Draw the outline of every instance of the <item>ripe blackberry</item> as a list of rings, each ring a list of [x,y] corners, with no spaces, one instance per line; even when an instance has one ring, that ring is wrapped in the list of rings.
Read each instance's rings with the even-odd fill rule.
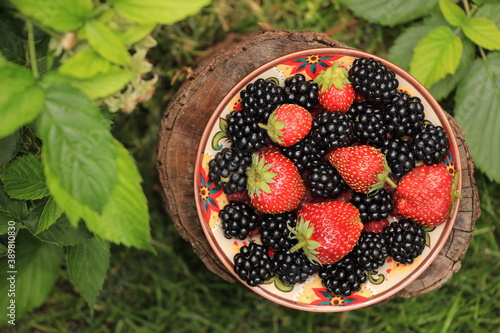
[[[353,118],[353,124],[354,134],[361,143],[368,144],[378,147],[385,141],[387,130],[385,124],[383,112],[379,109],[366,102],[362,102],[360,103],[354,103],[348,111]]]
[[[402,220],[395,222],[384,228],[382,234],[389,251],[389,256],[393,258],[396,261],[403,264],[412,264],[415,258],[416,258],[424,251],[426,240],[426,234],[421,225],[409,219],[402,219]]]
[[[375,270],[379,267],[384,264],[388,256],[388,250],[383,237],[381,233],[369,232],[363,232],[360,237],[356,245],[352,251],[352,254],[354,257],[358,266],[363,269],[367,271],[371,271]]]
[[[311,80],[307,81],[304,75],[300,74],[296,74],[293,76],[288,77],[285,81],[285,102],[288,103],[300,105],[308,110],[312,110],[316,106],[318,102],[318,85]]]
[[[400,179],[406,174],[412,170],[415,166],[416,159],[412,149],[412,145],[406,141],[401,139],[387,139],[381,147],[381,151],[385,156],[388,164],[391,170],[391,174],[395,179]]]
[[[263,283],[272,277],[272,271],[271,258],[268,253],[267,247],[253,242],[247,246],[245,245],[240,248],[240,252],[234,256],[234,270],[237,275],[250,286],[256,286]]]
[[[303,172],[304,170],[308,170],[318,165],[322,162],[327,151],[317,143],[317,139],[313,138],[313,137],[309,135],[294,145],[287,147],[282,147],[281,150],[282,154],[288,158],[296,165],[300,172]]]
[[[291,253],[289,250],[275,252],[275,253],[272,259],[272,266],[275,274],[284,285],[292,285],[303,282],[310,276],[316,272],[316,266],[307,257],[303,251],[300,249]]]
[[[250,153],[246,153],[232,148],[224,148],[215,155],[215,156],[209,163],[209,171],[208,176],[215,184],[219,188],[223,189],[224,193],[229,194],[236,192],[243,192],[246,188],[247,177],[246,173],[252,162]]]
[[[290,237],[290,231],[288,227],[293,228],[296,226],[297,220],[296,212],[287,212],[280,214],[265,214],[259,222],[258,224],[258,228],[261,240],[264,245],[269,247],[276,251],[289,249],[298,242]]]
[[[224,235],[226,238],[230,238],[234,237],[243,240],[248,236],[249,232],[257,228],[259,217],[250,206],[242,202],[232,201],[219,211],[219,216],[221,220],[221,226],[224,231]]]
[[[390,70],[383,64],[379,61],[372,58],[358,58],[353,63],[349,71],[349,79],[355,91],[362,96],[368,101],[376,105],[383,104],[389,102],[399,85],[399,83],[394,72]]]
[[[336,169],[330,164],[323,162],[311,168],[307,174],[305,178],[307,184],[312,194],[315,196],[323,198],[336,198],[344,191],[349,187],[347,185]]]
[[[422,132],[415,135],[413,141],[413,151],[416,159],[423,162],[424,164],[429,165],[440,163],[447,157],[450,146],[444,129],[440,126],[435,126],[431,124],[427,124],[424,128]]]
[[[385,107],[385,120],[387,129],[392,138],[400,138],[404,136],[411,137],[422,131],[424,118],[425,118],[423,105],[419,97],[411,97],[405,92],[398,92]]]
[[[367,278],[365,271],[357,265],[356,261],[352,255],[349,254],[334,264],[325,265],[320,268],[319,275],[323,285],[327,290],[330,293],[340,297],[349,297],[353,292],[361,290],[362,284],[366,282]]]
[[[231,142],[233,147],[243,151],[252,152],[261,149],[266,145],[268,136],[267,135],[266,130],[258,126],[258,120],[253,116],[243,111],[233,111],[228,115],[226,132]]]
[[[248,84],[240,93],[242,101],[241,102],[243,109],[246,113],[255,117],[260,122],[266,123],[269,116],[277,107],[285,102],[285,93],[284,88],[269,80],[265,80],[260,78],[253,82]]]
[[[354,140],[353,124],[349,115],[336,113],[327,111],[322,111],[313,121],[313,125],[310,134],[312,138],[316,141],[318,145],[329,151],[342,147],[348,147]]]
[[[354,205],[358,209],[360,213],[361,221],[365,223],[372,221],[378,221],[387,218],[389,213],[393,211],[394,207],[392,200],[392,195],[384,189],[382,188],[375,193],[369,194],[354,192],[349,202]]]

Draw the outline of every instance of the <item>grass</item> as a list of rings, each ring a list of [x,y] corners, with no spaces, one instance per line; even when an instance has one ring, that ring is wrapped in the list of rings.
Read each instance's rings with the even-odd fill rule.
[[[327,32],[335,39],[363,50],[384,56],[399,30],[368,23],[354,16],[334,1],[311,1],[277,0],[261,3],[255,0],[217,0],[200,14],[174,25],[160,28],[154,34],[160,45],[151,51],[149,56],[161,78],[154,99],[129,115],[116,115],[114,133],[134,155],[144,178],[144,189],[149,199],[152,231],[157,255],[118,246],[113,246],[111,267],[103,290],[94,309],[90,309],[68,281],[65,271],[61,271],[61,278],[51,296],[41,308],[17,320],[17,330],[10,328],[5,331],[18,332],[212,332],[315,332],[405,332],[478,332],[500,332],[500,217],[500,185],[489,181],[483,174],[477,171],[477,184],[481,197],[482,216],[477,222],[473,240],[463,259],[463,265],[460,271],[438,290],[408,299],[396,298],[382,305],[350,312],[325,314],[304,312],[283,307],[261,298],[242,285],[227,283],[207,269],[193,251],[190,245],[181,238],[163,208],[155,167],[155,155],[159,121],[168,103],[179,88],[191,63],[209,47],[231,32],[241,33],[259,29],[257,22],[264,22],[275,28]]]

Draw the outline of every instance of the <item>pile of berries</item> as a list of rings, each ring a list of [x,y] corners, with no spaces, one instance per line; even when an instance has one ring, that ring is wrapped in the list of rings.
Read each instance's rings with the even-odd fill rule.
[[[376,271],[389,257],[402,264],[411,264],[424,250],[426,243],[425,226],[436,226],[446,221],[451,209],[455,191],[453,178],[442,162],[449,153],[450,146],[444,129],[425,120],[424,107],[420,99],[398,89],[399,83],[394,72],[373,58],[358,58],[347,68],[335,63],[313,80],[307,80],[301,73],[288,77],[283,87],[270,80],[259,79],[247,85],[241,92],[241,109],[228,113],[226,133],[232,147],[221,149],[209,163],[209,177],[227,194],[229,202],[219,213],[221,227],[226,238],[251,239],[250,243],[241,247],[233,260],[235,273],[251,287],[275,278],[285,285],[293,285],[304,281],[317,273],[327,291],[337,296],[346,297],[359,290],[367,280],[367,272]]]

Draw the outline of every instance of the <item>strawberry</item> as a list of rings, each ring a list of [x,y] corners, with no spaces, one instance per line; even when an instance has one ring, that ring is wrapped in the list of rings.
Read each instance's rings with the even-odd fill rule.
[[[454,189],[454,180],[444,164],[435,164],[430,166],[426,165],[418,166],[403,177],[398,185],[396,192],[396,206],[398,213],[424,226],[436,226],[445,222],[450,215],[454,196],[458,196]]]
[[[348,78],[348,71],[337,63],[334,63],[331,67],[320,73],[313,81],[318,84],[319,88],[319,96],[318,94],[320,104],[328,111],[346,113],[349,109],[355,98],[355,92]]]
[[[364,224],[364,231],[367,232],[381,233],[384,227],[388,226],[389,225],[389,221],[387,219],[383,219],[381,220],[376,221],[372,221],[365,223]]]
[[[270,116],[266,125],[260,123],[259,126],[267,130],[267,132],[272,141],[277,143],[281,146],[287,147],[295,144],[305,137],[311,129],[312,125],[312,115],[304,108],[298,105],[292,104],[283,104],[275,109]]]
[[[375,191],[383,187],[386,181],[394,187],[397,187],[392,180],[388,176],[390,169],[387,164],[385,157],[379,150],[373,147],[365,145],[338,148],[328,154],[328,160],[337,170],[344,180],[355,192],[368,193]]]
[[[293,238],[297,239],[298,243],[290,250],[293,252],[301,248],[312,262],[325,265],[335,263],[349,253],[356,244],[361,234],[363,227],[360,218],[360,213],[352,204],[345,202],[332,201],[311,204],[307,205],[299,211],[297,224],[295,229],[290,229]]]
[[[252,157],[252,164],[247,173],[247,189],[252,205],[257,209],[265,213],[272,214],[282,213],[296,209],[300,203],[305,193],[305,186],[297,168],[291,161],[279,152],[274,150],[265,150],[259,153],[254,153]]]

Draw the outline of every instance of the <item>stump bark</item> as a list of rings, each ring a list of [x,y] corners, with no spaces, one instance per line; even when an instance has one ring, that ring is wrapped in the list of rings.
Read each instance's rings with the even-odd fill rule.
[[[204,234],[198,219],[193,190],[193,175],[197,148],[206,124],[216,107],[230,89],[251,71],[271,60],[288,53],[305,49],[329,47],[348,47],[321,33],[274,30],[260,31],[241,36],[230,34],[226,39],[207,51],[205,55],[192,64],[194,68],[168,106],[162,119],[159,136],[157,166],[165,207],[181,236],[192,245],[193,250],[210,270],[228,282],[235,282],[236,280],[214,253]],[[436,259],[420,277],[397,294],[402,297],[410,297],[437,289],[461,268],[460,259],[466,251],[472,238],[475,222],[480,215],[479,200],[474,177],[474,166],[464,138],[464,134],[454,119],[448,116],[458,141],[461,156],[463,189],[458,216],[448,240]]]

